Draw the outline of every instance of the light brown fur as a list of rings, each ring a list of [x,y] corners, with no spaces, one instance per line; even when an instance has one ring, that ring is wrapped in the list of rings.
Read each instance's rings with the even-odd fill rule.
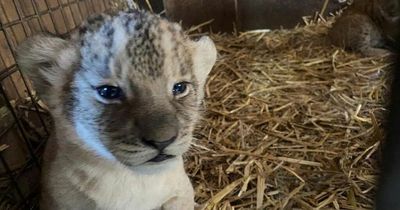
[[[41,36],[32,37],[20,46],[18,52],[18,65],[33,81],[34,86],[42,98],[47,102],[55,122],[55,130],[47,145],[44,158],[41,208],[52,210],[83,209],[112,209],[123,210],[127,209],[150,210],[162,208],[167,210],[178,209],[190,210],[194,208],[194,200],[193,189],[184,169],[182,155],[189,147],[192,139],[192,132],[198,117],[206,78],[216,59],[216,50],[212,41],[206,36],[195,42],[186,36],[179,25],[150,14],[138,11],[122,12],[112,17],[104,14],[89,18],[71,40],[64,40],[57,37]],[[104,86],[120,89],[121,97],[111,99],[102,96],[98,89]],[[176,84],[187,84],[185,91],[177,94],[173,91]]]
[[[329,38],[334,45],[338,46],[361,53],[367,56],[381,56],[390,54],[389,50],[385,49],[389,43],[394,44],[398,44],[398,40],[396,40],[400,34],[399,24],[400,22],[400,15],[398,11],[399,7],[397,0],[354,0],[353,4],[351,4],[335,22],[329,32]]]

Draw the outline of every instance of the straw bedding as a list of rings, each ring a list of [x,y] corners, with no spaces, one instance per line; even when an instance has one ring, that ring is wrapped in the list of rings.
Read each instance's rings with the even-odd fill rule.
[[[186,159],[187,170],[195,189],[197,202],[204,209],[372,209],[378,170],[378,161],[380,142],[383,138],[382,126],[385,109],[387,90],[390,82],[388,69],[391,65],[387,58],[372,57],[367,58],[355,53],[350,53],[331,46],[325,35],[330,23],[321,22],[290,30],[276,30],[268,33],[260,32],[247,32],[237,36],[214,34],[210,35],[217,45],[219,58],[209,77],[206,87],[205,111],[204,116],[195,133],[196,140]]]

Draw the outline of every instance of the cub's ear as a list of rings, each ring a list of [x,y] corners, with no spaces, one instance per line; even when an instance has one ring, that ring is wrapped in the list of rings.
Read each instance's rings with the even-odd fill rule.
[[[194,41],[193,44],[194,53],[193,54],[193,60],[195,75],[202,87],[205,83],[206,79],[208,75],[216,61],[217,57],[217,51],[215,46],[213,42],[209,37],[205,36],[202,36],[198,41]]]
[[[54,90],[63,85],[65,78],[73,68],[73,65],[77,63],[79,57],[77,49],[74,45],[67,41],[56,37],[42,35],[38,35],[30,38],[22,43],[17,50],[17,62],[20,68],[31,80],[35,88],[45,100],[50,90]]]

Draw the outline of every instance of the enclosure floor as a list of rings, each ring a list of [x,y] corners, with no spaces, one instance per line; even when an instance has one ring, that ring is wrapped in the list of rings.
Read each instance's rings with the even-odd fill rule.
[[[331,46],[326,38],[328,23],[321,23],[291,30],[279,30],[268,33],[246,33],[236,36],[211,34],[217,46],[219,57],[206,85],[205,112],[196,132],[192,148],[186,158],[187,171],[193,183],[196,194],[196,202],[202,205],[204,209],[372,209],[376,183],[380,142],[384,136],[382,129],[385,101],[389,84],[389,62],[384,58],[372,57],[367,58],[355,53],[350,53]]]

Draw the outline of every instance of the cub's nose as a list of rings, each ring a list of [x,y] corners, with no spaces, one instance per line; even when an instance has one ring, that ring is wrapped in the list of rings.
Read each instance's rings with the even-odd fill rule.
[[[139,137],[142,141],[144,145],[145,144],[161,151],[171,144],[175,141],[178,135],[179,128],[178,124],[178,120],[175,115],[176,114],[171,113],[159,112],[154,112],[149,114],[140,116],[136,122],[136,125],[139,131]]]
[[[176,136],[173,136],[173,137],[169,139],[164,141],[148,140],[144,138],[142,139],[143,143],[147,145],[155,148],[160,151],[164,150],[167,147],[176,140]]]

